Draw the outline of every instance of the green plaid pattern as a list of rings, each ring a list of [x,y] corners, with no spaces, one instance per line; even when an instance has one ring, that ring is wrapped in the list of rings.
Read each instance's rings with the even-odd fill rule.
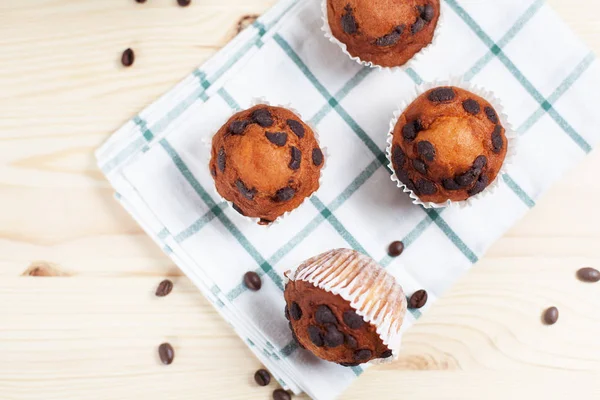
[[[527,45],[545,37],[536,26],[558,21],[543,1],[509,0],[496,8],[504,13],[498,25],[486,15],[495,11],[453,0],[444,1],[445,27],[439,41],[414,67],[383,77],[384,72],[359,66],[341,55],[315,28],[320,25],[319,3],[284,0],[234,40],[221,53],[126,125],[98,153],[100,167],[120,193],[116,196],[138,220],[153,219],[143,227],[171,257],[182,263],[201,263],[203,254],[193,252],[209,239],[213,248],[239,256],[222,266],[231,270],[223,279],[209,274],[197,280],[206,281],[206,288],[199,286],[225,317],[233,322],[241,317],[249,302],[247,290],[234,275],[250,267],[267,279],[266,284],[275,296],[283,290],[282,271],[311,254],[302,253],[317,246],[314,237],[324,237],[341,247],[351,247],[378,260],[398,278],[408,293],[425,286],[435,299],[455,278],[478,260],[492,242],[525,213],[552,181],[592,148],[599,134],[579,123],[581,116],[592,117],[592,109],[574,111],[567,101],[581,97],[590,88],[577,86],[584,75],[587,85],[600,85],[596,76],[589,73],[595,57],[573,38],[556,43],[558,56],[540,52],[540,59],[523,58]],[[466,209],[425,209],[409,205],[404,195],[385,191],[386,200],[401,202],[397,208],[407,210],[396,234],[391,223],[385,227],[385,234],[375,233],[379,225],[367,226],[361,211],[372,212],[375,218],[385,219],[375,209],[361,208],[361,199],[384,185],[391,186],[384,150],[387,123],[404,89],[450,75],[458,76],[494,91],[502,99],[521,139],[517,161],[503,177],[499,190]],[[321,190],[283,222],[295,228],[293,234],[275,238],[262,228],[248,227],[212,190],[212,179],[187,152],[186,138],[196,134],[186,121],[200,114],[213,133],[230,113],[248,107],[254,95],[266,95],[271,102],[287,98],[321,134],[321,141],[333,146],[343,140],[354,150],[353,176],[348,176],[343,164],[328,165],[324,173],[344,171],[339,180],[325,180],[331,190]],[[141,181],[151,168],[177,170],[176,183],[200,212],[188,223],[162,209],[169,203],[151,195],[153,187]],[[290,368],[303,360],[293,340],[266,333],[267,340],[245,337],[252,350],[262,361]],[[263,64],[253,60],[270,60],[288,75],[270,74],[272,81],[246,79],[245,72]],[[386,255],[384,238],[401,238],[405,245],[405,255],[396,260]],[[381,95],[382,117],[365,114],[361,105]],[[286,382],[293,389],[306,389],[311,395],[326,399],[329,394],[307,386],[306,380],[297,386],[287,378]],[[444,51],[456,50],[458,62],[444,64]],[[422,313],[411,309],[406,326],[410,326]],[[386,93],[386,87],[397,84],[398,92]],[[539,170],[531,166],[530,157],[538,161]],[[549,77],[539,78],[542,69],[548,69]],[[459,50],[450,43],[465,40]],[[355,366],[351,372],[359,376],[363,369]],[[554,166],[545,153],[559,159]],[[153,218],[137,214],[140,207]],[[541,144],[548,147],[547,151],[535,150]],[[571,33],[562,26],[559,34]],[[429,252],[427,242],[437,249]],[[321,63],[316,54],[328,59]],[[286,93],[297,90],[299,97]],[[437,266],[428,270],[428,261]],[[277,245],[264,245],[272,239]],[[238,332],[244,326],[233,324]],[[433,253],[440,252],[443,262]],[[369,237],[369,228],[377,239]]]

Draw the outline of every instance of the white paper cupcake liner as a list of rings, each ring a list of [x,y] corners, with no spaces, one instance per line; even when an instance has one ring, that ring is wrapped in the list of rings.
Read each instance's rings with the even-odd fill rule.
[[[356,62],[364,66],[381,70],[385,70],[392,71],[408,69],[414,67],[414,64],[435,46],[437,42],[444,24],[445,18],[444,1],[440,0],[440,13],[436,27],[431,42],[425,46],[403,65],[394,67],[388,67],[380,66],[370,61],[364,61],[357,56],[353,56],[347,49],[347,45],[342,42],[333,35],[329,23],[327,9],[327,4],[328,0],[321,0],[322,19],[323,23],[321,28],[326,38],[331,42],[339,46],[343,53]]]
[[[389,163],[388,165],[392,173],[391,180],[396,182],[397,186],[410,196],[414,204],[420,205],[426,208],[441,208],[456,205],[463,207],[471,205],[473,201],[480,199],[493,193],[499,185],[501,177],[506,173],[507,166],[511,164],[517,151],[518,143],[518,136],[509,122],[501,102],[494,93],[483,88],[461,79],[463,78],[452,78],[446,81],[435,81],[417,86],[410,98],[406,99],[394,113],[390,122],[387,140],[386,155]],[[499,117],[501,124],[505,130],[505,135],[507,139],[507,153],[501,168],[496,177],[482,192],[465,200],[454,202],[449,200],[444,203],[440,203],[424,202],[397,177],[393,166],[391,154],[392,150],[393,133],[398,120],[403,113],[417,98],[429,90],[441,86],[452,86],[464,89],[488,101],[496,111]]]
[[[344,300],[348,301],[357,314],[376,327],[376,331],[384,344],[392,351],[392,357],[372,360],[369,364],[389,363],[397,358],[401,344],[401,328],[406,315],[407,307],[407,300],[402,288],[396,281],[394,277],[369,257],[350,249],[335,249],[311,258],[302,263],[294,272],[288,271],[284,274],[289,280],[302,280],[330,293],[341,296]]]
[[[321,188],[323,184],[323,172],[327,166],[328,156],[327,148],[321,146],[318,132],[315,126],[304,119],[298,111],[289,104],[285,105],[272,104],[262,97],[260,98],[253,98],[250,103],[250,105],[247,109],[260,105],[285,108],[293,113],[301,120],[310,127],[314,134],[315,139],[322,151],[324,160],[320,170],[319,183],[319,187],[310,196],[306,197],[300,205],[292,210],[284,213],[271,223],[267,225],[263,225],[259,223],[261,219],[257,217],[250,217],[244,216],[238,212],[234,212],[235,218],[242,222],[250,223],[268,228],[280,223],[287,216],[299,208],[305,205],[306,201],[316,194]],[[213,184],[213,190],[218,199],[222,202],[226,202],[233,210],[233,202],[223,198],[216,188],[216,185]],[[212,143],[213,135],[204,142],[210,152],[212,148]],[[244,110],[235,110],[226,118],[226,122],[234,115]]]

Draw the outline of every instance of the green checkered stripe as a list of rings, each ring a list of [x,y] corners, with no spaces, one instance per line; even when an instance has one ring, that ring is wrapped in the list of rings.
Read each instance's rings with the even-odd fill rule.
[[[385,154],[341,104],[342,100],[374,70],[369,68],[362,68],[335,93],[330,93],[310,69],[307,64],[282,35],[272,29],[277,26],[276,22],[286,14],[296,2],[287,1],[291,5],[267,26],[259,20],[254,23],[255,32],[239,50],[218,70],[210,75],[200,69],[192,73],[200,85],[200,89],[174,107],[162,119],[151,126],[140,116],[133,119],[141,134],[112,161],[105,165],[104,171],[108,172],[136,152],[148,150],[148,146],[156,144],[161,146],[209,210],[185,230],[172,234],[165,229],[158,234],[161,239],[172,236],[177,243],[181,243],[201,230],[215,219],[219,220],[256,263],[256,272],[262,276],[267,276],[283,291],[282,279],[273,266],[322,224],[330,224],[349,246],[368,255],[366,248],[349,232],[334,213],[379,169],[388,170]],[[323,104],[319,111],[308,120],[317,127],[329,113],[337,113],[372,154],[372,160],[334,200],[326,204],[317,196],[311,197],[310,202],[318,211],[317,215],[269,258],[265,258],[226,214],[226,203],[218,202],[198,180],[166,138],[159,138],[161,132],[184,111],[195,102],[206,102],[210,97],[206,91],[211,88],[215,89],[213,95],[220,96],[233,111],[241,108],[235,98],[222,86],[215,88],[215,82],[252,48],[262,48],[265,36],[270,33],[268,40],[274,40],[307,80],[322,96]],[[514,40],[545,3],[541,0],[534,1],[497,42],[493,40],[457,0],[445,0],[448,6],[489,50],[474,65],[464,72],[464,80],[472,80],[494,59],[498,60],[540,106],[516,130],[518,134],[525,135],[544,115],[548,115],[575,144],[586,154],[591,150],[591,146],[553,106],[569,89],[595,60],[592,54],[585,56],[571,73],[555,89],[549,97],[544,97],[503,51],[504,47]],[[444,210],[424,209],[422,220],[402,239],[407,249],[432,225],[438,228],[471,264],[478,261],[478,256],[461,238],[444,219]],[[505,174],[502,178],[505,184],[526,207],[531,208],[536,202],[517,182],[511,175]],[[285,347],[276,350],[270,342],[264,352],[275,359],[287,357],[297,349],[295,342],[291,340]],[[245,287],[241,284],[225,293],[214,285],[212,293],[231,303],[245,292]],[[408,68],[404,73],[416,84],[421,84],[423,80],[419,72]],[[388,255],[378,262],[386,268],[393,261]],[[419,310],[410,310],[415,320],[421,316]],[[354,367],[357,376],[363,371],[360,367]]]

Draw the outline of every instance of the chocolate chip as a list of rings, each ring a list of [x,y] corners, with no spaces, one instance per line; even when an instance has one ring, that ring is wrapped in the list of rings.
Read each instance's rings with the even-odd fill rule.
[[[414,35],[421,31],[425,27],[426,23],[426,21],[419,16],[414,24],[412,25],[411,30],[412,35]]]
[[[465,173],[460,175],[455,176],[455,181],[459,186],[464,188],[465,187],[469,186],[474,183],[477,178],[477,176],[474,172],[473,170],[470,170]]]
[[[433,102],[437,102],[440,103],[452,101],[455,97],[455,91],[450,87],[441,87],[432,90],[428,95],[428,99]]]
[[[418,159],[414,159],[412,163],[415,170],[423,175],[426,175],[427,173],[427,165],[422,161]]]
[[[415,292],[414,292],[409,299],[408,303],[408,307],[412,309],[419,309],[423,307],[426,303],[428,299],[428,295],[426,291],[424,290],[419,290]]]
[[[243,216],[245,216],[244,212],[242,211],[240,207],[235,204],[232,204],[232,208],[237,212]]]
[[[320,148],[314,148],[312,152],[312,159],[313,163],[315,166],[319,166],[322,165],[324,157],[322,152]]]
[[[272,126],[274,122],[271,114],[268,109],[264,108],[263,108],[255,110],[252,114],[252,120],[258,124],[262,127],[268,127]]]
[[[497,124],[498,122],[498,117],[496,112],[492,107],[486,106],[484,109],[484,111],[487,117],[492,123]]]
[[[404,243],[401,241],[394,241],[389,245],[388,250],[388,255],[392,257],[397,257],[401,255],[404,250]]]
[[[263,369],[260,369],[255,372],[254,377],[255,382],[260,386],[268,386],[271,380],[271,376],[269,372]]]
[[[599,282],[600,280],[600,271],[597,270],[593,268],[587,267],[585,268],[579,269],[577,272],[577,276],[581,281],[586,282],[592,283]]]
[[[233,121],[229,126],[229,132],[233,135],[239,135],[243,134],[243,133],[250,122],[246,120],[241,120],[237,121]]]
[[[267,219],[261,218],[260,219],[258,223],[260,225],[268,225],[272,223],[273,221]]]
[[[295,196],[296,192],[293,188],[289,187],[285,187],[277,191],[273,200],[276,202],[282,202],[291,200]]]
[[[123,66],[128,67],[129,67],[134,64],[135,59],[135,55],[132,49],[128,47],[122,54],[121,62]]]
[[[346,12],[342,15],[341,22],[342,28],[345,33],[351,35],[357,33],[358,29],[358,25],[356,20],[353,14],[353,11],[349,3],[345,8]]]
[[[454,179],[452,179],[446,178],[442,180],[442,184],[445,189],[450,191],[459,190],[462,188]]]
[[[409,122],[403,127],[402,132],[403,136],[405,140],[411,141],[415,139],[418,133],[422,130],[422,126],[419,120]]]
[[[255,195],[257,191],[256,189],[251,189],[247,188],[245,184],[239,178],[236,182],[236,186],[238,190],[245,198],[249,200],[253,200]]]
[[[427,22],[431,22],[435,16],[435,11],[434,7],[430,4],[427,4],[423,7],[422,7],[420,15],[422,19],[423,19]]]
[[[290,169],[295,170],[299,169],[300,167],[302,154],[300,150],[296,147],[291,147],[291,160],[288,166]]]
[[[244,276],[243,280],[244,284],[249,290],[253,291],[257,291],[261,289],[262,283],[260,276],[257,273],[253,271],[248,271],[248,272],[244,274]]]
[[[501,152],[504,146],[504,142],[502,136],[502,128],[500,125],[496,125],[494,130],[492,134],[492,142],[493,152],[497,154]]]
[[[166,279],[162,281],[161,281],[156,290],[155,295],[159,297],[163,297],[166,296],[172,291],[173,287],[173,282],[167,279]]]
[[[428,180],[424,179],[419,179],[416,183],[416,187],[419,194],[426,195],[431,195],[436,194],[438,190],[436,185],[432,182]]]
[[[469,196],[473,196],[478,194],[482,192],[488,185],[488,178],[487,176],[482,174],[479,178],[476,184],[467,192]]]
[[[308,326],[308,334],[311,341],[314,345],[318,347],[323,347],[324,343],[323,337],[318,327],[313,325],[309,325],[311,326]]]
[[[362,316],[358,315],[354,310],[348,310],[343,313],[343,320],[344,322],[349,328],[354,329],[358,329],[362,327],[365,323],[365,322]]]
[[[421,141],[417,143],[417,151],[420,156],[425,160],[429,162],[432,162],[435,158],[436,152],[434,147],[430,142],[426,141]]]
[[[477,115],[480,113],[481,109],[479,104],[476,100],[470,99],[466,99],[462,104],[465,111],[473,115]]]
[[[214,177],[216,177],[217,173],[216,169],[214,165],[211,165],[210,172],[211,170],[211,175]]]
[[[315,313],[315,321],[320,324],[324,324],[329,323],[335,324],[338,322],[337,319],[331,309],[326,305],[319,305]]]
[[[479,155],[475,160],[472,167],[478,170],[482,170],[487,164],[487,157],[483,155]]]
[[[158,350],[159,356],[162,363],[166,365],[170,365],[173,362],[174,358],[174,350],[172,346],[168,343],[163,343],[159,346]]]
[[[275,389],[272,396],[273,398],[273,400],[291,400],[291,395],[286,391],[282,389]]]
[[[402,25],[396,27],[392,32],[380,38],[376,39],[375,43],[377,46],[384,47],[395,45],[399,40],[406,26]]]
[[[293,319],[293,320],[297,321],[301,319],[303,314],[301,309],[299,305],[295,302],[292,302],[292,303],[289,310],[290,314],[290,315]]]
[[[287,306],[285,306],[284,311],[285,318],[289,321],[290,319],[290,315],[289,310]]]
[[[388,358],[392,356],[393,355],[393,351],[389,349],[385,351],[381,354],[380,358]]]
[[[295,120],[289,118],[286,122],[287,124],[294,134],[300,138],[303,138],[305,134],[305,129],[303,125],[299,122]]]
[[[372,351],[368,349],[361,349],[354,352],[354,359],[358,361],[365,361],[371,358],[372,356]]]
[[[192,0],[177,0],[178,5],[182,7],[186,7],[190,5],[191,1]]]
[[[326,347],[333,348],[340,346],[344,343],[344,335],[339,331],[335,325],[331,324],[326,324],[326,332],[324,336],[324,343]]]
[[[395,168],[400,168],[404,165],[405,159],[405,154],[401,147],[398,145],[394,145],[393,149],[392,150],[392,158],[393,164]]]
[[[360,363],[352,363],[340,362],[339,365],[346,367],[354,367],[360,365]]]
[[[266,136],[269,141],[274,144],[280,147],[284,146],[287,142],[287,133],[285,132],[266,132]]]
[[[218,169],[222,172],[224,172],[226,167],[226,156],[225,152],[224,147],[221,147],[219,150],[217,160]]]
[[[345,337],[347,346],[351,349],[355,349],[358,347],[358,343],[356,339],[351,335],[346,334]]]
[[[543,319],[544,323],[548,325],[552,325],[556,323],[558,319],[559,315],[559,310],[555,307],[551,307],[547,309],[546,309],[543,315]]]

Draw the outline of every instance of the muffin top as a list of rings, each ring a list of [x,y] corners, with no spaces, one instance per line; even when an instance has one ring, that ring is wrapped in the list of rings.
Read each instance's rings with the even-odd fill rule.
[[[440,0],[327,0],[327,12],[328,20],[333,36],[346,45],[349,53],[353,56],[380,66],[387,67],[401,66],[432,41],[440,14]]]
[[[319,187],[320,170],[324,163],[324,157],[312,130],[294,113],[284,108],[258,105],[250,109],[238,113],[231,117],[213,138],[210,166],[211,173],[214,177],[217,190],[222,197],[234,204],[234,209],[244,216],[260,218],[260,224],[269,224],[283,214],[296,208]]]
[[[455,87],[439,87],[430,90],[418,97],[401,115],[394,129],[391,152],[392,163],[398,179],[417,195],[422,201],[440,204],[449,201],[462,201],[481,192],[494,181],[502,166],[507,152],[507,139],[496,110],[484,99],[466,90]]]

